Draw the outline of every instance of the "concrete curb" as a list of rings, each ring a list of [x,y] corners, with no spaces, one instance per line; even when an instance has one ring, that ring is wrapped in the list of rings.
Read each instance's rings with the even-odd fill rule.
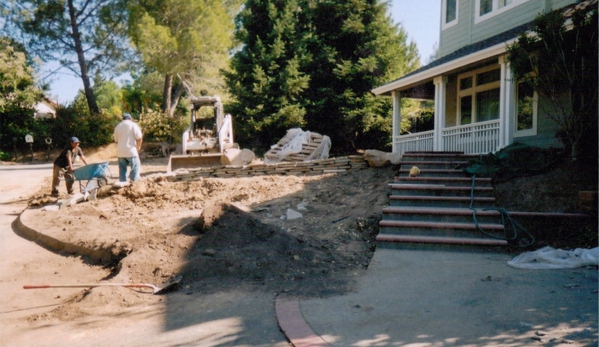
[[[275,301],[275,310],[278,323],[282,331],[294,347],[331,347],[321,337],[315,334],[305,321],[299,307],[299,301],[296,299],[285,299],[277,297]]]

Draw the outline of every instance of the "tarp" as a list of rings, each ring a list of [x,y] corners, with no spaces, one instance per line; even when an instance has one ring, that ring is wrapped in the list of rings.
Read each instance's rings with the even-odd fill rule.
[[[479,177],[488,177],[493,178],[497,181],[503,181],[515,177],[529,176],[541,173],[546,171],[560,158],[561,152],[553,148],[545,149],[530,146],[520,143],[513,143],[494,153],[491,153],[478,159],[472,159],[462,168],[465,173]]]
[[[525,269],[552,269],[575,268],[587,266],[599,266],[599,247],[591,249],[585,249],[579,248],[572,250],[555,249],[549,246],[534,251],[522,253],[510,261],[508,261],[508,265],[516,268]]]

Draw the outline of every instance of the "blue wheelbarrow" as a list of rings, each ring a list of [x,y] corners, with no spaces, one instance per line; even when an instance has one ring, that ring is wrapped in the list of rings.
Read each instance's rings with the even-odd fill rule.
[[[103,163],[99,163],[89,164],[85,166],[73,170],[73,175],[75,180],[79,182],[80,188],[81,193],[85,193],[100,188],[108,183],[108,178],[112,176],[111,172],[108,165],[108,161]]]

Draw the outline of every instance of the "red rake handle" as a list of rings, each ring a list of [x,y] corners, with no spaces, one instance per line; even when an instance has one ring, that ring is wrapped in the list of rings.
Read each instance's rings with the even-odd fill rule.
[[[34,289],[57,288],[73,288],[90,287],[109,286],[113,286],[135,288],[150,288],[154,289],[156,288],[153,284],[135,283],[128,284],[120,283],[97,283],[95,284],[71,284],[53,285],[47,284],[25,285],[24,284],[23,289]]]

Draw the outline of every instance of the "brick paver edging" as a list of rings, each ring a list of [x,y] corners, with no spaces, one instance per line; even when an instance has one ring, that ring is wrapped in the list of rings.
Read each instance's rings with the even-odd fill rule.
[[[278,323],[282,331],[294,347],[331,347],[321,337],[315,334],[305,321],[301,313],[299,306],[299,301],[296,299],[288,299],[277,297],[275,303],[275,309]]]
[[[357,170],[367,168],[368,164],[363,155],[351,155],[353,156],[323,159],[319,159],[303,162],[283,162],[276,164],[269,165],[262,163],[249,164],[245,166],[235,165],[203,167],[188,169],[180,169],[174,172],[168,179],[170,181],[185,181],[200,180],[207,177],[223,178],[232,177],[242,177],[270,175],[302,175],[334,173],[342,173],[351,170]]]

